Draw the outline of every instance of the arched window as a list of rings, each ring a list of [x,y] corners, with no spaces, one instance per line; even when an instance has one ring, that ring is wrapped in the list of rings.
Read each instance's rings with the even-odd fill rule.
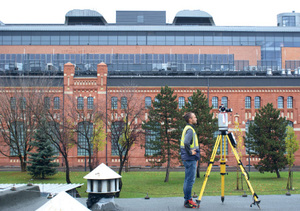
[[[92,109],[94,108],[94,98],[92,97],[88,97],[87,100],[87,109],[91,110]]]
[[[290,95],[287,99],[287,108],[289,109],[293,108],[293,97],[291,96]]]
[[[254,104],[255,102],[255,109],[260,109],[261,105],[261,98],[258,96],[256,96],[254,102],[255,100]]]
[[[151,97],[145,97],[145,108],[148,109],[151,107]]]
[[[247,96],[245,99],[245,109],[250,109],[251,107],[251,97]]]
[[[185,98],[183,97],[179,97],[178,100],[178,105],[179,109],[182,109],[184,107],[185,103]]]
[[[77,109],[82,110],[84,107],[84,101],[83,97],[78,97],[77,100]]]
[[[118,108],[118,102],[116,101],[118,101],[117,97],[111,97],[111,109],[114,110]]]
[[[44,97],[44,109],[49,110],[50,108],[50,97]]]
[[[284,99],[281,95],[280,97],[279,95],[277,103],[278,105],[278,109],[283,109],[284,107]]]
[[[228,106],[228,97],[224,97],[226,96],[222,97],[221,101],[221,105],[222,103],[225,108],[229,107]]]
[[[127,109],[127,97],[121,97],[121,109]]]
[[[58,97],[54,97],[54,109],[60,109],[60,98]]]
[[[16,98],[15,97],[11,97],[10,100],[10,102],[11,110],[15,110],[16,108]]]
[[[26,98],[24,97],[20,97],[19,100],[20,109],[23,110],[27,109],[26,108]]]
[[[218,97],[212,97],[212,108],[214,109],[218,109]]]

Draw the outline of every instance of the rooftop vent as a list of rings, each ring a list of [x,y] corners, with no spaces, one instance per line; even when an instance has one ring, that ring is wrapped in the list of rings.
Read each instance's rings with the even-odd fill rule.
[[[75,9],[68,12],[65,17],[65,24],[68,25],[106,25],[107,23],[103,16],[98,12],[93,10],[83,10]]]
[[[199,10],[183,10],[179,12],[178,12],[175,17],[173,21],[173,24],[176,25],[198,25],[211,26],[215,26],[215,24],[211,15],[206,12]]]

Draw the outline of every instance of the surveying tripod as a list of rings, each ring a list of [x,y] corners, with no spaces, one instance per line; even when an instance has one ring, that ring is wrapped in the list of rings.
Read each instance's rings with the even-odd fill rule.
[[[259,202],[257,194],[254,191],[250,183],[249,178],[248,172],[245,169],[238,155],[236,148],[236,142],[234,137],[232,133],[228,134],[227,130],[220,130],[220,134],[218,136],[215,144],[213,150],[210,160],[209,165],[206,172],[204,180],[198,199],[196,201],[198,205],[198,209],[200,207],[200,203],[211,171],[218,148],[220,145],[220,164],[221,186],[221,198],[222,204],[224,201],[225,184],[226,166],[226,141],[228,141],[240,168],[245,178],[247,184],[252,194],[254,200],[250,207],[252,207],[252,205],[257,205],[260,210]]]

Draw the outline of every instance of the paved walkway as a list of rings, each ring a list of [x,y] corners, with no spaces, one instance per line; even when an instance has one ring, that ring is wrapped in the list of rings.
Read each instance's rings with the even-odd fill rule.
[[[172,197],[170,198],[151,198],[147,200],[146,199],[136,198],[129,199],[115,198],[114,200],[116,207],[115,211],[177,211],[190,210],[183,207],[183,198],[179,197]],[[252,202],[253,202],[252,197],[232,196],[225,196],[225,200],[224,203],[221,203],[220,196],[203,196],[202,201],[200,204],[200,210],[209,211],[241,211],[246,211],[248,210],[255,211],[260,209],[256,206],[249,207]],[[261,200],[260,206],[261,210],[279,211],[286,210],[291,211],[295,211],[300,209],[300,194],[296,194],[291,196],[281,195],[260,195],[258,200]],[[17,210],[28,211],[36,210],[49,200],[44,197],[40,197],[39,199],[25,203],[19,204],[0,211],[13,211]],[[79,202],[86,206],[86,198],[76,198]]]

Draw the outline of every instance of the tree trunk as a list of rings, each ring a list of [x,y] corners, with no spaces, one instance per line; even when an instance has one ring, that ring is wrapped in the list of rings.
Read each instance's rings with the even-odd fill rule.
[[[278,169],[275,170],[277,177],[278,178],[280,178],[280,174]]]
[[[292,189],[291,180],[291,169],[289,166],[288,175],[287,188],[287,190],[291,190]]]
[[[71,183],[70,176],[70,172],[68,160],[66,157],[64,157],[65,161],[66,168],[65,166],[66,170],[66,180],[67,184],[70,184]]]
[[[197,170],[197,178],[200,178],[200,160],[198,161]]]
[[[26,172],[27,168],[26,170],[26,162],[21,158],[23,157],[19,157],[20,162],[21,172]]]

